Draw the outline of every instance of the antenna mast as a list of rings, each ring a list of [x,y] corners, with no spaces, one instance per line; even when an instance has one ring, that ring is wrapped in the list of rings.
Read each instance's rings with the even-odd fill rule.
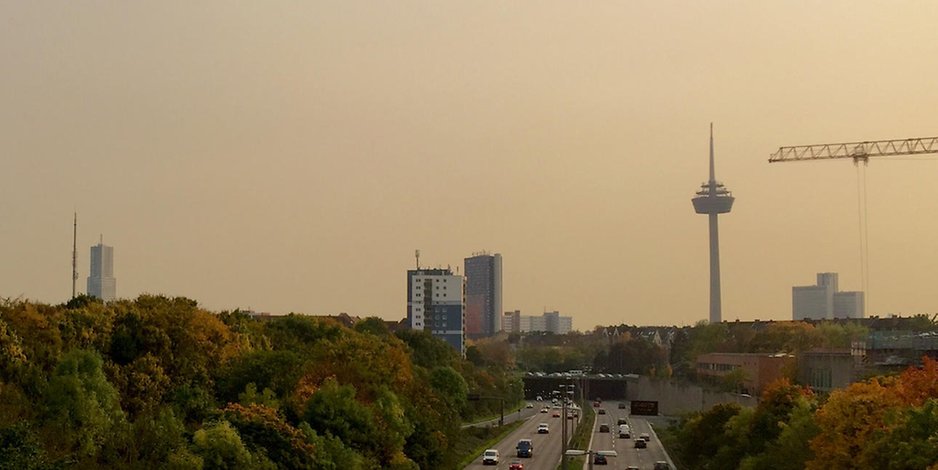
[[[76,298],[76,283],[78,278],[77,265],[77,212],[75,212],[73,222],[73,238],[72,275],[72,299]]]
[[[418,248],[416,251],[415,249],[416,265],[416,269],[419,270],[420,268],[419,260],[420,256],[420,251]]]

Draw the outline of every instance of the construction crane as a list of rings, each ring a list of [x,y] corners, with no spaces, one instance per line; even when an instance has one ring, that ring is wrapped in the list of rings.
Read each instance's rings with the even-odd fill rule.
[[[769,157],[769,163],[780,162],[850,158],[856,163],[862,161],[867,164],[869,157],[888,156],[900,156],[930,154],[938,154],[938,137],[904,139],[857,142],[781,147]]]
[[[938,154],[938,137],[854,142],[781,147],[769,157],[769,163],[851,158],[857,168],[858,202],[858,216],[860,235],[860,267],[862,288],[868,300],[869,295],[868,278],[868,229],[866,205],[866,191],[865,172],[861,178],[859,162],[863,162],[865,168],[870,157],[903,156],[933,154]],[[866,304],[864,301],[864,316]]]

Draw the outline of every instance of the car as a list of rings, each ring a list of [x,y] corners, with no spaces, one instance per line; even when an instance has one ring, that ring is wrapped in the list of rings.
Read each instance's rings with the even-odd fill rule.
[[[570,412],[568,412],[567,418],[570,419],[574,419],[575,417],[574,413]]]
[[[540,410],[540,413],[547,413],[549,412],[549,408],[547,407],[545,407]]]
[[[641,439],[635,439],[634,442],[634,448],[638,449],[643,448],[641,449],[647,448],[647,443],[645,440]]]
[[[626,470],[639,470],[641,469],[637,466],[631,465],[627,467],[626,466]]]
[[[600,454],[596,453],[598,454],[594,454],[593,463],[593,464],[598,465],[604,465],[608,464],[607,459],[605,455]]]
[[[546,423],[540,423],[537,428],[537,433],[540,434],[545,434],[549,433],[549,425]]]
[[[656,461],[653,468],[655,470],[671,470],[671,467],[669,463],[665,461]]]
[[[598,414],[601,415],[605,415],[606,413],[605,409],[601,408],[598,410]]]
[[[598,432],[604,433],[606,432],[610,432],[608,424],[603,423],[601,424],[600,424],[598,428]]]
[[[521,461],[517,460],[513,460],[509,465],[508,470],[524,470],[524,465]]]
[[[618,409],[626,409],[626,403],[622,402],[619,402],[618,405]]]
[[[618,437],[621,438],[630,438],[631,436],[630,429],[628,425],[620,425],[618,429]]]
[[[592,406],[597,408],[602,404],[598,401],[594,401],[592,405],[594,405]]]
[[[617,425],[628,425],[628,422],[626,418],[621,417],[617,419]]]
[[[484,451],[482,461],[483,465],[497,465],[499,461],[499,451],[496,449],[488,449]]]
[[[533,403],[527,403],[526,406],[526,408],[532,408],[534,407]]]
[[[557,418],[561,416],[561,414],[560,410],[554,410],[552,414],[552,417]]]
[[[529,458],[533,457],[533,453],[534,447],[531,439],[520,439],[516,445],[517,457],[524,457]]]
[[[647,442],[650,442],[650,435],[647,433],[641,433],[639,437],[641,439]]]

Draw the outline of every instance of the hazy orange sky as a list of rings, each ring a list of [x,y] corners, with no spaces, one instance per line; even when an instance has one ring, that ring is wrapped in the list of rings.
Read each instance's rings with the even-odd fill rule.
[[[275,313],[352,314],[398,319],[406,315],[405,273],[420,248],[424,265],[459,266],[474,251],[500,252],[504,259],[504,308],[530,314],[559,309],[582,331],[598,324],[692,324],[708,313],[707,219],[695,214],[689,199],[707,177],[708,125],[714,121],[718,176],[737,197],[733,212],[720,218],[724,319],[791,319],[791,286],[812,284],[818,271],[839,271],[842,290],[860,290],[857,171],[849,161],[770,164],[766,160],[778,146],[938,135],[938,1],[788,1],[456,2],[444,1],[218,2],[0,1],[0,295],[59,304],[70,296],[72,212],[79,211],[79,289],[84,292],[90,246],[102,236],[114,248],[119,297],[147,292],[192,297],[211,310],[246,308]],[[870,272],[868,314],[938,312],[938,222],[938,158],[872,160],[867,169]]]

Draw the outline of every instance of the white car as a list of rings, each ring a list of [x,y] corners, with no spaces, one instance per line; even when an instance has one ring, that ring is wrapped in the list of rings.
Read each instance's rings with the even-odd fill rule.
[[[482,461],[483,465],[497,465],[499,461],[499,451],[496,449],[488,449],[484,451]]]
[[[538,425],[537,432],[539,434],[544,434],[549,433],[549,425],[546,423],[541,423]]]

